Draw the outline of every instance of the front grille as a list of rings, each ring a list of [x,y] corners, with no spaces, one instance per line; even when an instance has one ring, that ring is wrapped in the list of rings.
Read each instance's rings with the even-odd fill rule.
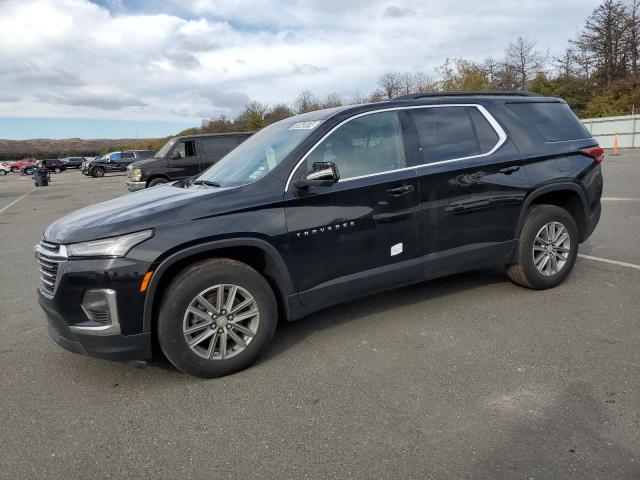
[[[36,248],[36,254],[39,264],[40,279],[41,281],[40,287],[42,291],[51,295],[55,294],[57,283],[61,268],[67,260],[66,247],[42,240]]]

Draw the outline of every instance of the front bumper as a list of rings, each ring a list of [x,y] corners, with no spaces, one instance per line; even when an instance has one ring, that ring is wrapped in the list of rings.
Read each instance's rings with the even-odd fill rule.
[[[127,186],[128,190],[132,192],[140,190],[146,188],[146,182],[139,182],[127,181]]]
[[[117,332],[111,333],[103,333],[93,332],[88,329],[83,332],[80,327],[70,327],[47,298],[39,292],[39,302],[45,313],[48,321],[48,333],[57,344],[68,351],[84,355],[116,361],[135,360],[146,360],[152,358],[151,336],[150,332],[131,335],[123,335]]]
[[[152,355],[152,344],[150,331],[143,331],[143,320],[145,293],[139,292],[139,285],[149,267],[148,263],[126,258],[115,259],[86,259],[65,261],[59,268],[54,290],[44,291],[42,285],[38,290],[38,300],[47,317],[49,333],[56,343],[66,349],[76,353],[112,360],[141,360],[150,359]]]

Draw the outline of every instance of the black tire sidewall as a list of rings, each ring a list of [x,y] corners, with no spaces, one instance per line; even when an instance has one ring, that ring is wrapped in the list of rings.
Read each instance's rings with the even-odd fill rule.
[[[100,167],[96,167],[92,170],[91,175],[96,178],[100,178],[104,176],[104,170]]]
[[[534,208],[529,214],[521,233],[518,258],[528,281],[534,289],[552,288],[562,283],[572,270],[575,263],[578,251],[579,241],[578,228],[571,214],[562,208],[551,205],[542,205]],[[567,262],[559,272],[551,276],[544,276],[535,267],[532,251],[535,238],[540,229],[546,224],[553,221],[560,223],[568,230],[570,238],[570,250]]]
[[[169,183],[168,182],[166,179],[162,178],[158,178],[151,180],[148,185],[149,188],[157,185]]]
[[[273,337],[277,323],[277,307],[273,293],[268,283],[259,273],[247,265],[232,261],[205,261],[191,266],[178,275],[165,292],[159,315],[157,332],[160,346],[163,352],[174,365],[183,372],[203,378],[213,378],[233,373],[246,368],[254,362]],[[250,292],[258,304],[260,315],[258,331],[252,341],[242,353],[228,360],[208,360],[199,356],[188,347],[183,335],[183,318],[187,307],[197,294],[208,288],[220,283],[231,283],[240,286]]]

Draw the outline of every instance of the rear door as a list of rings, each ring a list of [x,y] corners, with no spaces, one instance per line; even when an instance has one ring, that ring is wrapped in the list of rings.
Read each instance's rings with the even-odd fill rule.
[[[195,139],[184,139],[178,141],[174,144],[173,148],[169,155],[169,173],[172,179],[179,179],[189,177],[197,174],[201,171],[200,160],[198,153],[197,143]]]
[[[236,147],[240,143],[237,135],[220,135],[222,136],[200,137],[198,141],[201,154],[201,169],[204,170],[214,164]]]
[[[492,263],[508,254],[512,246],[521,206],[529,185],[526,173],[516,158],[517,153],[501,128],[482,106],[453,105],[404,110],[402,117],[412,162],[419,166],[418,172],[421,196],[421,235],[424,240],[423,251],[426,256],[426,275],[430,277]]]
[[[122,152],[120,161],[116,163],[115,164],[117,171],[126,171],[127,166],[135,161],[135,154],[132,152]]]

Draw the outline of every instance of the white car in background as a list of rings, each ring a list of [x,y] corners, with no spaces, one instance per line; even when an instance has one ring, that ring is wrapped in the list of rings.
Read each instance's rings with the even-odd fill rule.
[[[11,170],[4,162],[0,162],[0,176],[3,176],[10,172],[11,172]]]

